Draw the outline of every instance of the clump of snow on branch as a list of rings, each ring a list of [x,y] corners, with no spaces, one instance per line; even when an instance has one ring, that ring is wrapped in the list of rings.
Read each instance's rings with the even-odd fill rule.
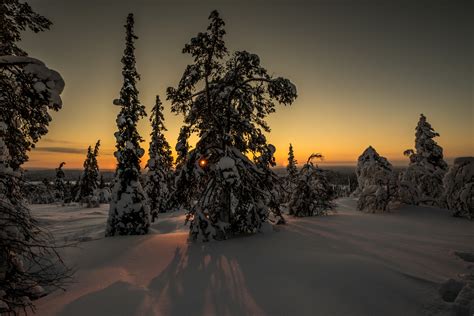
[[[59,73],[47,67],[44,63],[37,59],[24,56],[7,56],[0,56],[0,83],[1,87],[0,98],[0,106],[5,121],[11,129],[6,138],[10,153],[12,157],[11,166],[15,169],[28,160],[27,153],[41,137],[48,132],[48,127],[51,117],[47,110],[59,110],[62,106],[61,94],[65,86],[64,81]],[[16,99],[11,97],[16,94]]]

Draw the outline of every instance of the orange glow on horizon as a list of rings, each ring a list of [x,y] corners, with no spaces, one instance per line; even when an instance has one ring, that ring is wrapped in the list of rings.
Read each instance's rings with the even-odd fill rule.
[[[324,159],[319,163],[322,167],[327,166],[347,165],[352,166],[356,165],[358,156],[362,153],[364,149],[370,145],[374,145],[376,149],[381,155],[385,156],[395,165],[407,165],[408,159],[401,154],[404,149],[413,147],[407,142],[406,146],[396,146],[399,148],[394,149],[388,144],[380,146],[375,146],[375,142],[368,142],[363,145],[354,142],[350,145],[346,143],[337,144],[336,142],[326,143],[322,141],[320,146],[310,146],[305,142],[292,141],[298,166],[302,166],[306,161],[309,155],[315,152],[323,153]],[[67,165],[63,169],[82,169],[85,157],[85,153],[65,153],[45,152],[34,149],[30,154],[30,160],[24,166],[25,169],[45,168],[49,169],[56,168],[61,161],[65,161]],[[116,159],[113,155],[113,144],[104,144],[104,148],[101,149],[98,159],[100,170],[115,170],[116,166]],[[277,142],[269,136],[269,141],[276,146],[277,150],[275,154],[276,167],[284,167],[287,165],[287,155],[289,142],[284,139]],[[456,146],[450,146],[445,152],[445,157],[448,161],[458,156],[464,155],[461,148],[456,148]],[[145,154],[141,159],[141,166],[143,170],[148,160],[148,140],[141,144],[145,150]],[[203,159],[198,162],[201,167],[205,166],[207,161]],[[176,154],[174,150],[172,151],[173,159],[176,159]],[[71,147],[71,151],[78,148]],[[87,148],[84,144],[81,148]],[[444,142],[439,142],[443,146]]]

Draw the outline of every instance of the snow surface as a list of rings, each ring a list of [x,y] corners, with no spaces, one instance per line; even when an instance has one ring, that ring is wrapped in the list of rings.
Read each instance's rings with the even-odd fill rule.
[[[85,209],[75,206],[32,205],[32,214],[41,220],[61,240],[92,240],[62,251],[67,262],[78,269],[73,284],[64,292],[55,292],[37,301],[37,315],[314,315],[445,315],[444,306],[437,293],[439,284],[465,271],[467,264],[454,255],[455,251],[474,252],[474,222],[451,217],[448,211],[429,207],[402,207],[385,214],[368,214],[356,211],[356,199],[345,198],[337,201],[336,213],[330,216],[297,218],[287,216],[288,224],[274,227],[274,231],[220,242],[187,243],[188,228],[183,225],[184,213],[162,214],[151,227],[151,234],[144,236],[127,236],[103,238],[107,218],[108,204],[98,209]]]

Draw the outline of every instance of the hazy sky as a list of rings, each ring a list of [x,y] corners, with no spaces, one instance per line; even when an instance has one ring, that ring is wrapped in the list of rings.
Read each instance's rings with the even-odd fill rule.
[[[39,34],[25,34],[21,45],[33,57],[40,58],[63,75],[67,84],[63,94],[64,108],[54,114],[49,133],[39,142],[26,167],[52,167],[64,160],[69,168],[81,167],[86,147],[100,139],[103,145],[99,163],[103,169],[115,168],[114,145],[115,119],[119,109],[111,101],[118,96],[121,85],[121,57],[124,46],[124,22],[128,12],[135,13],[137,40],[137,68],[143,79],[139,82],[140,100],[150,111],[157,93],[164,100],[166,87],[176,85],[191,57],[181,54],[184,44],[198,32],[206,30],[210,10],[218,9],[226,23],[226,41],[230,50],[246,50],[258,54],[270,73],[291,79],[297,85],[299,97],[291,107],[278,106],[276,113],[268,118],[272,130],[267,139],[277,147],[276,157],[279,164],[285,164],[289,143],[293,143],[297,159],[302,163],[311,152],[323,152],[327,163],[353,163],[369,144],[393,162],[406,161],[401,152],[414,146],[414,129],[421,112],[441,135],[438,139],[448,158],[464,155],[474,155],[473,55],[473,1],[337,1],[231,1],[176,1],[144,0],[136,1],[108,0],[29,0],[33,8],[53,21],[53,30]],[[168,142],[174,147],[183,118],[170,113],[168,101],[164,101]],[[146,141],[143,146],[148,149],[150,128],[148,118],[139,123],[139,129]]]

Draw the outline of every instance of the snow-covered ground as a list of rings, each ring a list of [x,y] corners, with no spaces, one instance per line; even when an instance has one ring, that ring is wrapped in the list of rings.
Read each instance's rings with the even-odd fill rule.
[[[75,281],[65,292],[56,292],[37,301],[37,315],[91,316],[96,315],[360,315],[444,315],[444,306],[437,292],[439,284],[466,271],[468,264],[454,255],[454,251],[474,252],[474,222],[451,217],[447,211],[428,207],[402,207],[388,214],[367,214],[356,211],[356,200],[348,198],[338,200],[337,212],[330,216],[303,218],[287,217],[288,225],[274,227],[274,231],[220,242],[200,243],[188,243],[183,213],[162,214],[157,223],[152,225],[152,234],[145,236],[103,238],[108,208],[108,204],[96,209],[86,209],[76,206],[32,205],[32,213],[46,226],[50,228],[59,241],[81,241],[77,247],[64,250],[62,255],[70,265],[76,268]]]

